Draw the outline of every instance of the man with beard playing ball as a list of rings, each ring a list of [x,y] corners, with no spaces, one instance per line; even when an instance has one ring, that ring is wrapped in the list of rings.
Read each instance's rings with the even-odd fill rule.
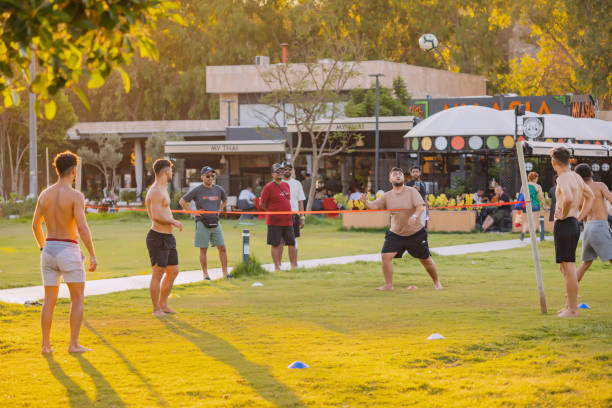
[[[384,245],[381,251],[382,267],[385,282],[384,286],[377,288],[377,290],[393,290],[393,258],[401,258],[405,251],[419,260],[429,274],[433,281],[435,289],[440,290],[442,286],[439,281],[436,266],[430,255],[427,238],[427,233],[421,221],[421,215],[425,208],[425,204],[420,194],[415,188],[404,185],[404,174],[401,168],[395,167],[390,170],[389,180],[394,188],[375,201],[368,201],[366,195],[362,193],[361,200],[368,209],[399,209],[403,211],[391,211],[391,223],[390,230],[386,232]]]

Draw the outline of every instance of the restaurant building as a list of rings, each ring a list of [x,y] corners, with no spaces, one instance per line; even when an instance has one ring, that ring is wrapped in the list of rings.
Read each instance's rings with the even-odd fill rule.
[[[274,129],[261,117],[271,108],[259,102],[271,90],[262,77],[262,73],[275,67],[266,63],[266,58],[257,58],[257,64],[236,66],[207,66],[206,92],[219,96],[220,118],[215,120],[78,123],[69,130],[68,135],[73,141],[85,141],[111,133],[119,134],[124,142],[124,159],[118,168],[122,189],[135,189],[138,195],[152,182],[152,173],[145,171],[145,162],[156,158],[146,158],[143,149],[147,138],[160,133],[182,136],[183,141],[166,142],[166,154],[172,158],[185,160],[185,169],[174,182],[176,188],[184,189],[192,182],[199,180],[199,168],[208,164],[219,171],[218,183],[226,188],[230,195],[237,195],[242,187],[269,181],[271,164],[285,159],[288,143],[296,144],[295,127],[289,122],[284,129]],[[362,61],[357,64],[359,74],[346,83],[343,89],[346,93],[355,88],[370,89],[374,80],[369,74],[382,74],[380,85],[391,89],[393,79],[401,77],[406,84],[408,92],[416,99],[481,95],[486,93],[486,81],[484,77],[385,61]],[[357,182],[363,187],[373,186],[376,117],[359,118],[337,118],[333,124],[333,130],[359,133],[364,138],[353,150],[328,158],[320,163],[321,183],[347,187],[350,182]],[[387,169],[399,163],[406,167],[412,162],[405,148],[402,136],[412,128],[415,116],[379,117],[380,141],[380,175],[386,174]],[[306,142],[295,164],[298,173],[312,171],[311,147]],[[100,188],[101,178],[94,169],[85,167],[83,188]],[[384,188],[388,182],[382,175],[379,182]]]
[[[584,162],[592,165],[596,179],[612,186],[612,178],[609,170],[612,163],[612,123],[592,118],[574,118],[568,114],[542,113],[526,111],[524,116],[516,118],[513,110],[499,110],[474,104],[465,105],[442,110],[419,123],[415,128],[405,134],[406,151],[423,167],[423,179],[431,185],[432,193],[449,190],[458,193],[465,191],[472,192],[478,188],[491,189],[498,182],[510,193],[515,194],[520,188],[520,180],[516,158],[516,142],[527,140],[537,142],[538,148],[529,153],[526,164],[528,170],[540,173],[540,182],[546,190],[552,186],[553,171],[548,154],[553,145],[566,145],[573,153],[572,163]],[[538,121],[541,131],[537,136],[529,135],[522,124],[529,119]],[[533,97],[531,106],[544,105],[546,97]]]

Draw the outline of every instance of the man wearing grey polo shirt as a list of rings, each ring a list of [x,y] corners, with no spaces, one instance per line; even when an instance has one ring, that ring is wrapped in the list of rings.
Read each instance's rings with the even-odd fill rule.
[[[200,248],[200,254],[199,258],[205,281],[210,279],[207,270],[207,250],[209,245],[216,246],[218,250],[223,273],[226,278],[230,278],[227,271],[227,253],[223,235],[219,220],[219,214],[201,214],[196,217],[196,228],[195,233],[194,246]],[[216,174],[215,170],[209,166],[205,166],[201,170],[202,185],[197,186],[182,197],[179,202],[184,210],[190,211],[189,203],[193,200],[195,202],[197,210],[210,211],[220,211],[224,209],[227,199],[226,193],[222,187],[215,184]]]

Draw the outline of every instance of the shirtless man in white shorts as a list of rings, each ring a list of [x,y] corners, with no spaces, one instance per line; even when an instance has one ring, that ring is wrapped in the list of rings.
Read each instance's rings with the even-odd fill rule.
[[[56,156],[53,164],[58,175],[58,181],[40,194],[33,217],[32,228],[37,243],[42,252],[41,257],[41,269],[45,295],[41,315],[42,337],[42,353],[47,354],[53,351],[50,342],[50,333],[54,309],[57,301],[60,281],[62,276],[69,289],[71,299],[70,326],[71,335],[68,351],[72,353],[79,353],[91,350],[80,345],[78,339],[83,316],[85,277],[84,256],[78,243],[79,235],[90,256],[89,263],[89,271],[93,272],[97,266],[97,261],[90,231],[85,216],[83,194],[73,189],[72,185],[76,177],[76,170],[79,158],[73,152],[66,151]],[[44,221],[47,232],[46,238],[42,226]]]

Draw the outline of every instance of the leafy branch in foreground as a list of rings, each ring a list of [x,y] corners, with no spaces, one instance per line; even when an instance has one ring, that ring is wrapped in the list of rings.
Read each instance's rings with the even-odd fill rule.
[[[27,89],[38,95],[36,110],[40,116],[43,112],[48,119],[56,114],[56,105],[52,98],[60,89],[71,88],[88,109],[89,104],[82,90],[78,86],[82,79],[87,79],[87,87],[94,88],[100,87],[115,68],[121,75],[126,93],[130,88],[130,79],[121,67],[129,64],[131,56],[138,50],[141,56],[150,59],[158,59],[158,52],[151,36],[156,27],[156,20],[167,17],[183,25],[183,19],[178,13],[179,3],[175,1],[153,0],[59,0],[55,1],[41,0],[2,0],[0,6],[0,110],[19,104],[18,93]],[[30,78],[29,65],[35,56],[37,67],[35,78]]]

